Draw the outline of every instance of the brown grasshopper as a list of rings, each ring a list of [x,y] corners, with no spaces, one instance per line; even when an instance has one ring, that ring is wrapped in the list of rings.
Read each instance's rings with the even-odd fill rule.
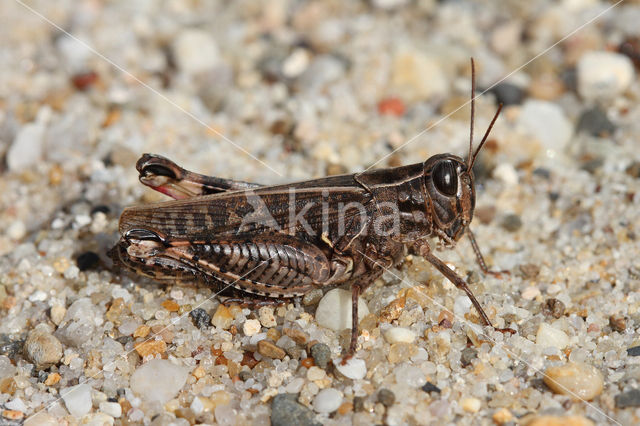
[[[185,170],[162,156],[144,154],[136,164],[142,183],[176,200],[126,208],[120,219],[119,229],[122,237],[112,251],[112,258],[138,273],[159,280],[183,278],[201,280],[230,295],[281,300],[303,295],[313,289],[347,285],[352,289],[352,332],[347,357],[355,353],[358,328],[358,295],[386,270],[401,263],[407,246],[413,248],[470,298],[485,325],[492,326],[490,321],[465,281],[432,253],[427,238],[436,237],[447,246],[453,246],[466,231],[482,271],[489,273],[469,226],[473,216],[475,201],[473,165],[500,112],[499,107],[477,149],[473,152],[475,73],[472,60],[471,122],[469,154],[466,160],[451,154],[435,155],[423,162],[411,165],[322,178],[298,183],[269,186],[202,175]]]

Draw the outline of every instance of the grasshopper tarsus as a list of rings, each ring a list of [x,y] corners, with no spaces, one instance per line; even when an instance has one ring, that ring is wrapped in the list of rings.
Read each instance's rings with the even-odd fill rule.
[[[489,269],[487,266],[483,256],[477,243],[474,235],[471,229],[469,227],[466,232],[469,240],[471,244],[473,250],[476,257],[476,260],[484,274],[491,275],[497,278],[501,278],[505,275],[510,275],[510,272],[507,270],[494,271]]]
[[[169,202],[125,209],[120,220],[121,239],[111,252],[116,261],[139,273],[158,280],[192,278],[203,281],[222,293],[229,290],[242,301],[251,298],[273,299],[275,303],[305,294],[312,289],[349,285],[352,291],[352,325],[350,342],[343,363],[353,356],[357,348],[358,328],[358,297],[385,269],[402,263],[406,246],[412,246],[450,281],[467,294],[485,326],[493,326],[464,279],[433,254],[427,242],[429,237],[434,237],[447,246],[453,246],[466,232],[483,273],[499,276],[507,271],[494,272],[488,269],[473,234],[469,229],[475,206],[475,188],[472,168],[500,112],[499,107],[477,148],[473,150],[473,132],[475,105],[475,67],[472,59],[471,125],[467,159],[451,154],[434,155],[423,162],[405,166],[328,177],[290,184],[268,186],[193,173],[158,155],[144,154],[136,165],[142,183],[175,199]],[[495,329],[512,334],[512,329]]]

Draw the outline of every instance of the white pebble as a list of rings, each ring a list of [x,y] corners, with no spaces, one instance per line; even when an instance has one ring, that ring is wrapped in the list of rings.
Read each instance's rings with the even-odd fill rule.
[[[326,376],[326,372],[322,369],[316,366],[311,366],[307,372],[307,379],[311,381],[315,381],[324,379]]]
[[[365,361],[361,359],[357,358],[351,358],[343,365],[341,360],[335,360],[334,364],[337,370],[346,377],[352,379],[361,379],[365,377],[367,370]]]
[[[465,295],[461,295],[455,297],[454,304],[454,314],[456,317],[460,317],[464,318],[464,316],[471,308],[472,303],[469,298]]]
[[[174,364],[168,360],[158,359],[153,359],[137,368],[132,375],[130,380],[130,384],[132,391],[145,401],[152,402],[157,402],[164,404],[177,394],[186,382],[188,374],[187,368]]]
[[[554,327],[546,323],[541,323],[538,329],[536,337],[536,343],[544,348],[549,347],[554,347],[561,350],[565,348],[569,343],[569,338],[565,332]]]
[[[290,56],[286,58],[282,65],[282,71],[283,75],[289,78],[294,78],[298,76],[304,72],[307,68],[309,64],[310,60],[310,55],[308,50],[302,48],[298,48],[293,51]]]
[[[291,382],[287,384],[285,388],[285,392],[290,393],[299,393],[301,390],[305,382],[303,378],[299,377],[295,378],[291,381]]]
[[[480,410],[481,406],[481,401],[476,398],[470,397],[468,398],[463,398],[461,401],[461,406],[463,410],[470,413],[474,413]]]
[[[518,177],[517,172],[513,166],[509,163],[503,162],[498,165],[494,170],[492,174],[494,178],[498,179],[508,186],[512,186],[518,184]]]
[[[274,311],[273,307],[268,306],[264,306],[259,309],[259,320],[261,324],[265,327],[269,328],[274,327],[277,325],[276,319],[274,315]]]
[[[250,319],[245,321],[243,325],[243,331],[246,336],[252,336],[260,332],[261,328],[261,325],[259,321],[255,319]]]
[[[45,127],[42,123],[36,122],[24,125],[18,132],[13,142],[9,148],[6,159],[9,171],[20,171],[40,161],[42,156]]]
[[[173,45],[173,52],[179,69],[188,74],[195,74],[210,70],[216,66],[220,60],[219,48],[211,34],[203,30],[197,29],[185,29],[177,37]]]
[[[343,398],[341,392],[335,389],[331,388],[327,388],[320,391],[316,396],[313,403],[313,407],[316,412],[323,413],[330,413],[336,411],[340,407]]]
[[[340,331],[344,329],[350,329],[352,326],[352,319],[351,292],[343,289],[333,289],[326,293],[319,303],[315,315],[317,323],[322,326],[336,331]],[[369,310],[364,300],[358,298],[358,320],[360,321],[365,316],[369,314]]]
[[[5,404],[4,405],[6,409],[19,411],[24,412],[26,412],[28,408],[21,398],[18,397],[10,401]]]
[[[69,413],[75,417],[79,418],[88,413],[92,409],[91,388],[88,384],[80,384],[75,386],[61,390],[61,395]]]
[[[562,151],[571,139],[573,132],[573,126],[559,106],[550,102],[538,100],[527,100],[522,107],[518,120],[518,124],[541,143],[545,150],[556,152]]]
[[[14,220],[8,227],[6,233],[9,238],[15,241],[21,240],[26,234],[26,227],[24,223],[20,220]]]
[[[401,342],[406,343],[411,343],[415,341],[416,335],[413,331],[407,328],[401,327],[392,327],[384,332],[384,336],[388,343],[397,343]]]
[[[423,386],[427,382],[424,372],[419,368],[415,366],[411,365],[401,365],[395,369],[394,373],[398,384],[407,386],[415,388]]]
[[[522,293],[521,297],[526,300],[532,300],[542,293],[539,291],[538,287],[532,286],[528,286]]]
[[[122,409],[120,404],[116,402],[100,402],[99,407],[100,411],[112,417],[117,418],[121,417],[122,413]]]
[[[629,86],[634,78],[634,69],[631,60],[626,56],[618,53],[605,51],[592,51],[584,54],[577,63],[577,70],[578,90],[581,96],[588,100],[612,98],[624,92]]]

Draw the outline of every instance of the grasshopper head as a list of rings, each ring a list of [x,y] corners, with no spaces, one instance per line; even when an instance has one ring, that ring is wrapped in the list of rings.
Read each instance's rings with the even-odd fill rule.
[[[434,227],[442,239],[454,241],[459,239],[472,220],[475,203],[475,192],[473,174],[463,159],[457,156],[449,154],[441,154],[429,158],[424,164],[424,182],[428,200],[426,208],[431,210],[431,216],[434,220]]]

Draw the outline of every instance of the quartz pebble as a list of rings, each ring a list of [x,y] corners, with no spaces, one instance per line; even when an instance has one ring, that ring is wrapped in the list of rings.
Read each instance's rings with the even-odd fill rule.
[[[624,92],[629,86],[634,78],[634,70],[633,65],[630,59],[624,55],[618,53],[605,51],[592,51],[584,54],[580,59],[577,65],[577,70],[578,90],[581,96],[587,100],[594,100],[611,98]]]
[[[352,326],[352,319],[351,292],[341,289],[333,289],[326,293],[319,303],[315,315],[317,323],[322,326],[336,331],[340,331],[344,329],[350,329]],[[362,298],[358,298],[358,321],[362,320],[369,313],[369,309]]]
[[[211,320],[211,324],[216,327],[224,330],[229,329],[233,320],[233,316],[228,308],[221,303],[218,307]]]
[[[316,366],[311,366],[307,371],[307,379],[311,381],[315,381],[324,379],[326,376],[326,372],[322,369]]]
[[[105,402],[100,402],[99,407],[100,411],[112,417],[117,418],[121,417],[122,413],[122,408],[120,404],[116,402],[111,402],[103,401]]]
[[[341,392],[336,389],[331,388],[327,388],[322,390],[318,393],[314,399],[313,403],[313,407],[316,412],[323,413],[330,413],[336,411],[340,407],[343,398]]]
[[[214,68],[220,60],[219,50],[215,40],[210,33],[199,29],[185,29],[175,37],[173,48],[173,54],[179,69],[188,74],[197,74]]]
[[[590,420],[584,417],[580,416],[552,416],[548,415],[546,416],[542,416],[534,417],[530,419],[526,422],[526,426],[594,426],[594,423]]]
[[[536,344],[543,347],[554,347],[561,350],[565,348],[569,343],[569,338],[565,332],[554,327],[548,324],[543,322],[539,326],[536,337]]]
[[[62,357],[62,346],[59,340],[47,331],[46,328],[37,327],[37,328],[30,332],[25,342],[25,350],[28,357],[37,367],[42,369],[57,363]]]
[[[243,325],[243,331],[246,336],[252,336],[260,332],[261,328],[261,326],[260,321],[259,321],[255,319],[248,319]]]
[[[12,171],[20,171],[39,161],[42,156],[43,146],[43,141],[45,133],[45,127],[42,123],[36,122],[24,125],[19,131],[13,142],[9,148],[6,158],[8,168]]]
[[[143,400],[151,402],[157,402],[164,404],[176,395],[177,395],[186,382],[188,375],[188,368],[177,365],[167,360],[161,359],[153,359],[138,367],[131,376],[130,382],[131,390]]]
[[[275,327],[277,324],[276,319],[274,315],[274,311],[273,307],[268,306],[264,306],[259,309],[259,320],[262,325],[267,328]]]
[[[357,358],[351,358],[343,365],[341,360],[335,360],[334,363],[336,370],[346,377],[352,379],[361,379],[365,377],[367,370],[365,361],[361,359]]]
[[[561,366],[548,368],[544,374],[543,382],[556,393],[567,395],[576,400],[585,400],[590,401],[602,392],[604,383],[602,373],[594,367],[585,363],[569,362]]]
[[[258,352],[262,355],[270,358],[277,359],[283,359],[287,353],[285,351],[277,346],[269,340],[262,340],[258,342]]]
[[[88,384],[80,384],[75,386],[61,390],[60,394],[70,414],[78,418],[82,417],[90,411],[92,407],[91,388]]]
[[[411,330],[407,328],[401,327],[392,327],[384,332],[385,340],[390,343],[400,343],[398,342],[407,343],[413,343],[416,338],[416,334]]]
[[[460,404],[463,410],[470,413],[474,413],[480,410],[481,406],[481,401],[476,398],[470,397],[468,398],[463,398],[460,402]]]
[[[572,137],[573,131],[573,126],[566,116],[561,108],[556,104],[547,101],[535,100],[527,100],[523,105],[518,120],[518,124],[539,141],[546,150],[550,150],[554,152],[561,152],[566,146]],[[539,124],[544,122],[544,126]]]

